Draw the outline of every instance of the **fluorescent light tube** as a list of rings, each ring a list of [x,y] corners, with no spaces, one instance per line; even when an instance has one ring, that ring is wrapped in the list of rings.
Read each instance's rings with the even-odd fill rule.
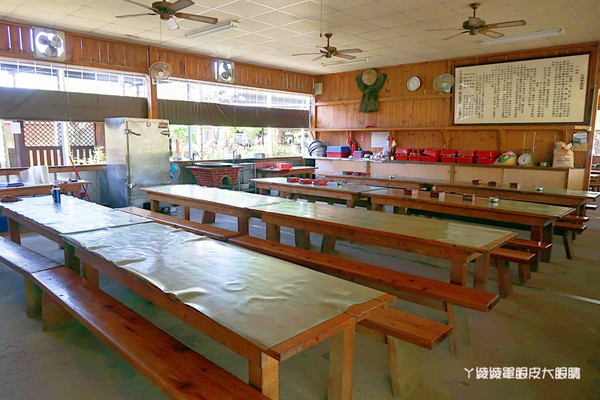
[[[239,21],[230,20],[232,21],[227,21],[195,30],[185,33],[186,38],[192,39],[209,35],[213,34],[227,31],[233,29],[237,29],[239,26]]]
[[[325,67],[335,66],[349,64],[368,62],[368,57],[363,57],[365,58],[357,58],[352,60],[344,61],[343,60],[337,61],[326,62],[322,63],[322,66]]]
[[[563,35],[565,32],[564,28],[558,28],[558,29],[539,31],[528,33],[514,35],[504,36],[497,39],[486,39],[481,41],[481,45],[488,45],[514,42],[524,40],[528,40],[549,37]]]

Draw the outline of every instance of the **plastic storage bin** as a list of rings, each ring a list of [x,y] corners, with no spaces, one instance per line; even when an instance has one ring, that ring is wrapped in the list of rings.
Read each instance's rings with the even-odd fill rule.
[[[360,159],[364,157],[364,155],[368,154],[371,155],[372,153],[371,151],[361,150],[357,151],[354,151],[353,154],[353,158],[356,159]]]
[[[475,151],[471,150],[459,150],[458,152],[457,159],[457,163],[471,164],[475,162]]]
[[[422,161],[431,162],[439,162],[440,158],[441,150],[433,148],[428,148],[423,151],[422,160]]]
[[[457,150],[450,150],[446,149],[440,151],[441,161],[441,162],[450,163],[455,163],[456,161]]]
[[[328,146],[326,151],[327,157],[336,157],[347,158],[350,154],[350,147],[348,146]]]
[[[476,151],[476,163],[479,164],[493,164],[498,156],[498,152],[496,151]]]

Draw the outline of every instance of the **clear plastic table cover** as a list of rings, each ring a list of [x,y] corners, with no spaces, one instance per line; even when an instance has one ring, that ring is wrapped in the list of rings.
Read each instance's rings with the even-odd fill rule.
[[[154,223],[148,223],[81,233],[65,236],[66,241],[75,243],[150,282],[165,292],[173,294],[186,304],[193,307],[217,322],[265,349],[277,344],[342,313],[351,305],[367,302],[385,293],[333,277],[272,257],[170,227]]]
[[[496,229],[412,216],[375,212],[368,210],[305,202],[291,202],[251,208],[251,210],[266,214],[273,214],[286,216],[295,219],[326,222],[341,225],[356,230],[365,231],[380,232],[413,238],[418,240],[435,241],[441,244],[450,245],[477,251],[513,233],[509,231]]]
[[[143,191],[154,192],[166,195],[188,199],[192,199],[233,206],[240,208],[294,201],[292,200],[243,192],[209,187],[203,187],[198,185],[188,184],[182,184],[178,185],[167,185],[154,187],[144,188]]]
[[[35,222],[43,225],[56,231],[60,234],[64,234],[87,231],[109,227],[120,226],[150,222],[150,219],[130,214],[69,196],[61,195],[61,203],[53,203],[52,196],[44,196],[24,198],[20,201],[11,203],[0,203],[0,206]]]

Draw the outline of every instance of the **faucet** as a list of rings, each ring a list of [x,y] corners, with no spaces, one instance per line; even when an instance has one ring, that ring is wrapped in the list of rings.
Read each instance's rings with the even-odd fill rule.
[[[192,160],[194,163],[196,156],[199,156],[199,153],[197,152],[193,152],[192,155]]]
[[[233,150],[232,153],[232,162],[235,163],[236,155],[236,150]]]

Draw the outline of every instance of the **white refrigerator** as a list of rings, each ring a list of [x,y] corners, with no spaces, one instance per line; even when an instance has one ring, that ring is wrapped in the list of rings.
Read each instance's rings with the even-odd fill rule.
[[[109,207],[122,207],[131,206],[142,207],[148,200],[145,192],[139,189],[146,187],[169,184],[170,155],[169,142],[169,129],[167,120],[133,118],[105,118],[105,133],[107,172],[106,193]]]

